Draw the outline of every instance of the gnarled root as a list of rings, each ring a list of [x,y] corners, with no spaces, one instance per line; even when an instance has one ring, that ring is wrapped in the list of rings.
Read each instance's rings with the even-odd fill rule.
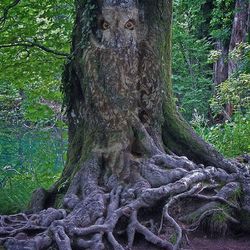
[[[136,234],[141,234],[147,241],[164,249],[179,249],[182,243],[183,235],[189,231],[196,230],[207,218],[220,213],[228,224],[240,224],[237,216],[241,209],[237,201],[240,196],[241,183],[247,183],[248,173],[239,169],[237,172],[227,172],[221,169],[196,164],[183,157],[162,154],[158,154],[146,159],[137,159],[137,165],[131,169],[129,178],[124,181],[120,181],[118,176],[110,175],[105,181],[102,177],[101,167],[98,157],[93,157],[84,163],[82,167],[75,176],[64,198],[64,209],[57,209],[51,208],[32,214],[20,214],[8,216],[0,216],[0,243],[8,249],[28,249],[33,250],[47,249],[51,246],[56,246],[61,250],[68,250],[77,248],[97,250],[106,248],[106,244],[116,250],[132,249],[136,238]],[[154,207],[157,203],[162,204],[162,219],[156,223],[158,233],[146,224],[139,215],[142,210]],[[186,206],[190,205],[187,201],[194,201],[201,206],[194,211],[187,210],[187,215],[183,210],[177,215],[174,206],[186,200]],[[171,242],[162,234],[164,226],[171,227],[176,233],[176,242]],[[126,232],[127,244],[119,242],[119,231],[125,237]],[[151,226],[154,224],[152,215]],[[121,227],[126,229],[121,232]]]

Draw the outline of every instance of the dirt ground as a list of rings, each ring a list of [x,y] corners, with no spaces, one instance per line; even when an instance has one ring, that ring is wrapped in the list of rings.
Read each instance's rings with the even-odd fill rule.
[[[249,237],[243,237],[236,239],[225,238],[217,239],[211,239],[204,237],[203,238],[197,237],[193,237],[190,241],[191,244],[190,249],[195,250],[250,250],[250,234]]]
[[[247,236],[231,239],[233,238],[227,238],[213,239],[207,238],[206,236],[200,237],[202,236],[190,236],[189,240],[190,244],[183,248],[180,249],[183,250],[250,250],[250,234],[248,238]],[[138,241],[133,249],[136,250],[160,250],[161,248],[156,247],[147,243],[141,239],[142,240]]]

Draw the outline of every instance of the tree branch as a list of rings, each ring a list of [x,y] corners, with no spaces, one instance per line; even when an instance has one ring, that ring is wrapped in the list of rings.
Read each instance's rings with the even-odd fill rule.
[[[27,40],[26,40],[22,42],[16,42],[8,44],[4,44],[0,45],[0,49],[3,48],[20,47],[30,47],[28,48],[36,47],[46,52],[54,54],[59,56],[68,57],[70,56],[70,54],[63,52],[57,51],[40,44],[39,43]]]
[[[7,19],[8,15],[8,14],[10,10],[11,9],[17,5],[22,1],[20,0],[16,0],[14,1],[9,5],[4,8],[3,9],[3,14],[1,18],[0,16],[0,25],[2,25],[2,27]]]

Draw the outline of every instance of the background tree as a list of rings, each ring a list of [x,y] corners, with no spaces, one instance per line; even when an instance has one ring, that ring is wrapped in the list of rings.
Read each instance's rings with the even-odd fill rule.
[[[235,0],[237,1],[215,1],[216,6],[214,10],[214,17],[212,21],[213,27],[216,28],[212,33],[213,36],[216,40],[216,49],[219,53],[219,57],[214,64],[214,83],[219,84],[229,79],[234,77],[242,70],[240,60],[234,59],[233,60],[232,55],[233,51],[237,50],[237,46],[238,46],[247,42],[248,25],[249,5],[249,1]],[[224,109],[222,112],[224,119],[230,119],[234,112],[234,108],[233,103],[224,103]],[[224,33],[223,37],[221,34]]]
[[[221,152],[226,155],[232,157],[238,156],[249,152],[249,145],[248,141],[244,139],[250,135],[249,126],[249,88],[250,84],[249,80],[249,45],[248,40],[237,44],[233,50],[229,52],[229,46],[231,38],[235,37],[233,29],[236,19],[242,25],[237,28],[241,40],[246,34],[247,21],[241,22],[246,19],[247,2],[242,1],[240,4],[245,7],[239,8],[239,2],[235,1],[220,1],[210,0],[205,1],[201,0],[193,1],[180,0],[174,2],[173,43],[173,85],[175,94],[178,99],[178,103],[179,110],[192,125],[201,136],[214,145]],[[237,69],[233,74],[228,72],[228,64],[230,60],[237,64]]]
[[[239,51],[239,46],[247,46],[247,26],[249,3],[248,1],[205,1],[201,0],[190,2],[185,0],[175,1],[174,18],[174,45],[173,49],[174,53],[173,68],[173,75],[174,89],[179,99],[179,106],[183,109],[182,112],[187,119],[191,120],[195,108],[199,114],[208,114],[207,117],[211,120],[209,107],[209,103],[203,98],[203,93],[210,98],[214,93],[214,89],[221,83],[242,73],[248,71],[242,65],[242,60],[239,60],[239,54],[233,52]],[[223,119],[227,117],[227,119],[231,117],[233,113],[233,106],[225,103],[223,109],[219,111]],[[211,50],[209,58],[206,57]]]

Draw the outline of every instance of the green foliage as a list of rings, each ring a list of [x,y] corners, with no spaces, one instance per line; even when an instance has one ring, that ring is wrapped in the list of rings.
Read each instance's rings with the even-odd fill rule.
[[[213,63],[214,63],[219,60],[222,55],[222,51],[220,50],[211,50],[208,56],[208,62]]]
[[[177,235],[176,234],[172,234],[169,240],[169,242],[173,243],[171,244],[176,244],[177,239]]]
[[[232,157],[250,152],[249,140],[250,134],[249,114],[250,110],[249,100],[250,78],[250,48],[248,43],[238,44],[229,56],[237,65],[237,72],[226,81],[214,88],[212,76],[212,64],[218,60],[221,55],[221,51],[213,50],[212,43],[215,40],[219,40],[226,44],[230,41],[232,25],[235,9],[235,0],[216,0],[212,2],[200,0],[193,1],[183,0],[175,0],[174,5],[173,49],[173,85],[175,94],[178,100],[179,109],[182,113],[191,123],[198,133],[206,140],[212,144],[220,151],[227,156]],[[225,107],[229,102],[233,106],[235,114],[232,119],[224,124],[218,124],[211,127],[208,117],[212,110],[215,116],[224,111]]]
[[[205,118],[197,114],[193,117],[192,124],[196,131],[201,136],[207,141],[212,144],[223,154],[228,157],[235,157],[244,154],[250,154],[250,140],[249,142],[250,134],[250,115],[249,113],[243,116],[241,113],[236,113],[230,122],[229,120],[223,124],[217,124],[213,126],[209,127]]]
[[[250,61],[250,46],[249,42],[244,42],[246,43],[242,43],[236,44],[235,48],[230,52],[229,56],[233,61],[239,65],[238,71],[242,72],[243,71],[247,72],[245,73],[250,73],[250,67],[249,69]]]
[[[250,74],[247,74],[243,73],[238,76],[234,76],[225,81],[216,87],[216,94],[211,100],[211,106],[213,110],[215,113],[219,113],[223,111],[224,107],[227,103],[229,103],[234,106],[234,110],[238,111],[242,111],[244,113],[248,110],[250,110]]]
[[[51,120],[53,116],[53,112],[48,106],[37,103],[30,103],[30,101],[25,109],[24,118],[24,119],[28,121],[35,122],[39,120],[50,121],[52,121]],[[24,105],[25,107],[25,102]]]
[[[205,32],[206,20],[206,15],[208,11],[204,12],[203,9],[204,5],[206,4],[206,0],[195,0],[191,1],[187,0],[175,0],[174,3],[174,20],[177,25],[181,25],[189,33],[199,37],[199,38],[205,35],[201,33]]]
[[[50,169],[51,165],[55,167],[52,171],[56,170],[60,166],[64,164],[64,160],[58,152],[62,152],[65,148],[66,144],[66,131],[61,129],[54,128],[48,129],[49,128],[39,129],[31,129],[27,128],[10,126],[6,124],[1,124],[0,129],[0,166],[5,166],[7,165],[13,167],[18,171],[30,171],[34,168],[36,168],[44,173],[44,169]]]
[[[65,154],[67,143],[67,132],[64,130],[53,128],[55,129],[32,129],[20,127],[11,127],[6,124],[1,124],[0,129],[0,213],[14,213],[20,211],[25,208],[30,198],[32,191],[39,187],[49,188],[59,176],[65,163]]]
[[[12,122],[13,123],[17,123],[17,122],[19,118],[18,116],[20,108],[21,97],[18,90],[15,85],[9,82],[2,82],[2,84],[0,84],[0,120],[8,120]]]
[[[47,0],[43,1],[30,1],[22,1],[14,7],[10,9],[7,20],[0,26],[1,35],[0,39],[0,104],[2,107],[1,96],[5,95],[3,90],[8,85],[12,85],[8,97],[4,99],[5,105],[4,109],[6,114],[10,110],[18,112],[14,116],[22,117],[31,122],[54,120],[54,115],[52,111],[49,107],[45,107],[40,103],[41,98],[56,101],[60,103],[62,98],[60,93],[61,75],[65,57],[51,53],[46,52],[33,44],[38,44],[47,48],[54,52],[69,52],[70,49],[71,35],[74,17],[74,3],[70,1],[58,1],[60,0],[51,1]],[[13,1],[5,0],[0,2],[0,9],[3,9]],[[19,100],[16,106],[11,102],[14,98]],[[6,106],[8,98],[10,105]]]
[[[229,210],[227,209],[229,208],[225,207],[222,206],[218,208],[218,211],[214,212],[211,218],[211,221],[215,223],[221,223],[219,224],[226,223],[228,222],[228,219],[226,215],[228,213],[224,210]]]
[[[240,112],[244,114],[250,111],[250,72],[249,68],[250,62],[250,45],[247,43],[239,43],[230,54],[230,57],[233,61],[237,65],[236,72],[227,79],[227,80],[216,86],[215,93],[213,97],[210,101],[211,103],[211,107],[215,115],[223,112],[226,105],[229,104],[233,107],[234,112]]]
[[[232,202],[236,203],[240,201],[240,200],[244,194],[244,193],[241,187],[238,187],[233,194],[231,198]]]
[[[203,15],[200,15],[202,7],[205,2],[200,0],[190,2],[190,1],[183,0],[175,2],[174,15],[173,38],[173,86],[175,94],[178,99],[178,104],[183,115],[190,121],[195,108],[200,113],[208,114],[209,104],[207,100],[212,96],[212,71],[210,62],[208,62],[207,57],[211,48],[210,42],[203,38],[199,38],[202,32],[199,28],[205,21]]]
[[[235,0],[215,0],[213,4],[214,4],[214,6],[211,17],[212,17],[210,23],[210,33],[212,37],[221,40],[227,43],[230,39],[231,34],[232,22],[234,14],[234,10]]]
[[[0,187],[0,214],[10,214],[17,213],[26,209],[28,204],[29,204],[31,195],[34,190],[40,187],[49,188],[59,177],[61,173],[57,172],[52,175],[49,175],[40,173],[36,174],[24,173],[18,173],[10,175],[8,174],[8,178],[6,182],[4,187]],[[7,176],[2,174],[2,170],[0,174],[2,176]],[[3,173],[6,174],[8,173]]]

